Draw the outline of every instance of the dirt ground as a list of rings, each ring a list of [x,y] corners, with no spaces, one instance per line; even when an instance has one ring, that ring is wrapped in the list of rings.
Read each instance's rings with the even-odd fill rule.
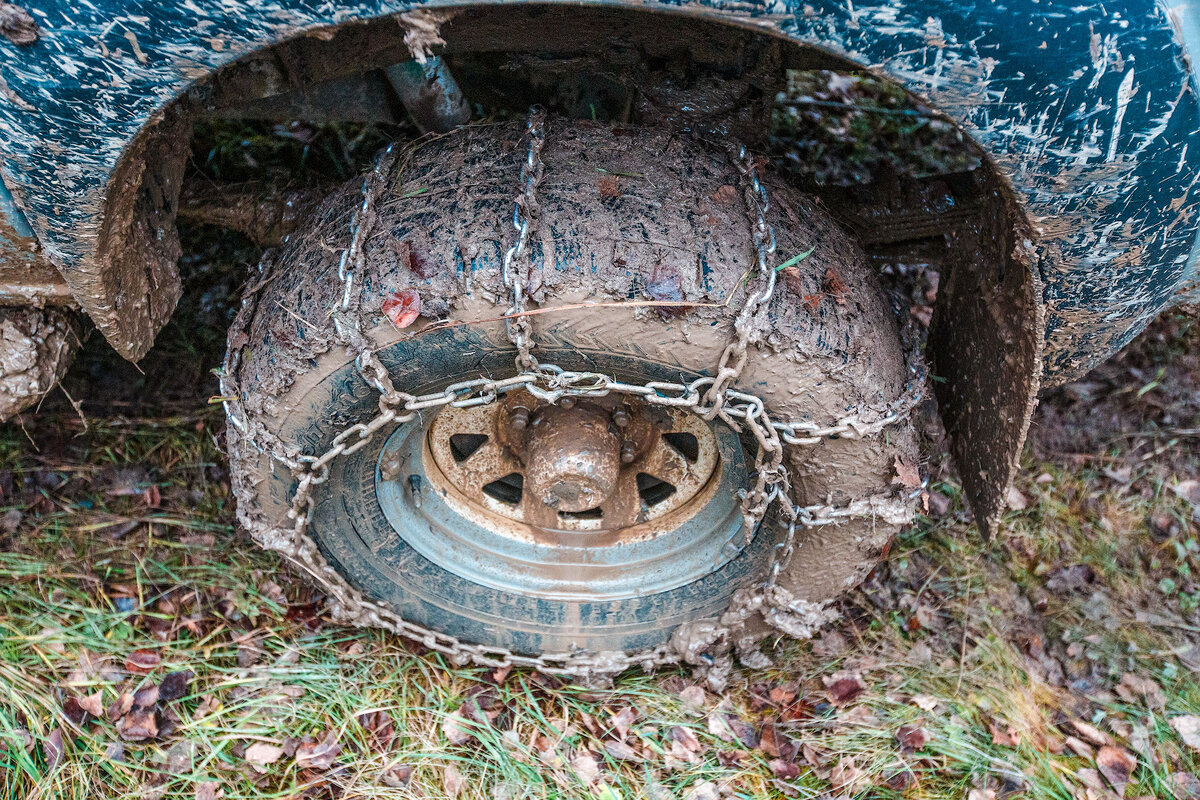
[[[937,447],[928,454],[929,509],[860,588],[844,599],[842,619],[810,642],[778,641],[769,669],[736,671],[728,693],[713,696],[682,671],[626,675],[610,691],[574,687],[537,673],[459,667],[388,634],[335,627],[324,618],[322,598],[236,529],[221,445],[224,418],[211,402],[231,303],[255,250],[234,237],[198,236],[189,260],[189,301],[140,368],[122,362],[94,335],[60,392],[0,434],[0,798],[458,797],[503,798],[999,798],[1200,798],[1200,482],[1200,323],[1182,311],[1166,314],[1129,348],[1082,380],[1048,394],[1037,415],[1010,511],[992,542],[983,543],[971,525],[954,473]],[[939,435],[929,408],[929,440]]]

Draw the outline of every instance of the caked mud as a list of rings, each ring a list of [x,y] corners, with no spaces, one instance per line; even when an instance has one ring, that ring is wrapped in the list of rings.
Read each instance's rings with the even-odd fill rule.
[[[344,498],[358,455],[331,463],[329,480],[314,489],[311,544],[298,543],[288,514],[296,482],[277,457],[322,453],[337,433],[377,411],[372,390],[358,377],[329,313],[346,290],[337,269],[363,198],[361,180],[333,192],[283,246],[267,255],[260,277],[230,335],[230,383],[245,414],[241,431],[231,425],[229,445],[240,519],[259,542],[290,557],[328,590],[335,615],[349,623],[380,625],[414,637],[411,619],[398,611],[418,592],[417,624],[462,642],[462,659],[488,663],[497,653],[550,654],[575,678],[603,679],[630,666],[686,662],[721,684],[735,655],[752,667],[768,663],[758,644],[770,634],[808,636],[830,617],[829,601],[863,578],[900,526],[910,521],[918,452],[907,416],[881,432],[786,448],[794,504],[862,505],[868,512],[838,524],[802,529],[795,554],[771,591],[762,591],[762,574],[782,530],[770,516],[726,585],[701,586],[599,613],[583,605],[503,626],[487,620],[510,620],[479,592],[447,599],[427,585],[406,592],[394,576],[356,572],[346,553],[366,522],[346,509],[370,509],[374,497]],[[712,374],[753,280],[754,242],[739,175],[723,144],[700,143],[685,134],[550,119],[542,157],[546,172],[537,193],[524,269],[537,359],[580,371],[627,370],[619,379],[638,383]],[[399,389],[416,393],[481,376],[497,379],[516,373],[502,318],[509,301],[499,268],[513,237],[513,207],[525,146],[519,126],[476,126],[407,147],[370,210],[364,269],[354,276],[350,306]],[[786,266],[736,388],[760,397],[773,418],[828,425],[847,418],[880,420],[912,390],[914,379],[892,312],[861,252],[815,204],[787,186],[768,179],[769,221],[778,239],[773,266]],[[388,296],[410,290],[420,295],[421,317],[399,329],[381,311]]]

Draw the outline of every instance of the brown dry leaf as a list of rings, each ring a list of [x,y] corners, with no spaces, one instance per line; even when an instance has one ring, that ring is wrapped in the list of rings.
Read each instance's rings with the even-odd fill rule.
[[[337,737],[336,731],[327,731],[325,736],[320,742],[303,743],[298,746],[295,753],[295,761],[297,766],[302,769],[328,770],[335,762],[342,749],[336,741]]]
[[[691,788],[684,796],[684,800],[719,800],[720,796],[720,792],[716,784],[710,781],[705,781],[701,779],[697,779]]]
[[[123,692],[118,697],[109,707],[107,711],[107,716],[110,721],[114,723],[131,710],[135,698],[131,692]]]
[[[1068,736],[1065,740],[1065,746],[1078,756],[1090,760],[1094,760],[1094,748],[1089,744],[1074,736]]]
[[[226,794],[215,781],[205,781],[197,784],[195,788],[194,796],[194,800],[222,800]]]
[[[639,761],[642,759],[635,750],[630,746],[622,741],[609,740],[604,743],[605,750],[612,758],[623,761]]]
[[[220,709],[222,704],[214,695],[204,695],[198,704],[194,714],[194,719],[200,719]]]
[[[929,732],[918,724],[907,724],[900,727],[895,734],[897,740],[905,750],[914,751],[924,748],[933,738]]]
[[[774,723],[767,722],[762,727],[759,744],[759,748],[763,753],[772,758],[778,758],[789,761],[795,758],[797,751],[797,745],[785,734],[778,730]]]
[[[689,685],[681,690],[679,694],[684,706],[684,709],[692,713],[698,713],[703,709],[707,702],[707,694],[701,686],[697,685]]]
[[[1095,745],[1102,746],[1110,744],[1109,737],[1097,728],[1081,720],[1072,720],[1071,724],[1082,737]]]
[[[727,184],[720,187],[710,195],[710,199],[714,202],[727,205],[734,203],[737,199],[738,193],[736,188],[732,185]]]
[[[609,199],[618,197],[622,194],[617,176],[609,175],[604,175],[597,182],[597,186],[601,197],[605,199]]]
[[[1136,759],[1128,752],[1121,748],[1110,746],[1101,747],[1096,757],[1096,763],[1100,772],[1113,788],[1119,796],[1124,796],[1126,786],[1137,763]]]
[[[161,656],[157,651],[149,649],[137,649],[128,654],[125,660],[125,669],[136,674],[148,674],[154,670],[161,662]]]
[[[786,761],[782,759],[773,759],[768,762],[768,766],[771,770],[775,777],[784,780],[791,780],[799,777],[801,770],[794,762]]]
[[[1122,675],[1120,684],[1116,687],[1116,691],[1121,698],[1127,702],[1135,702],[1139,697],[1144,698],[1147,705],[1152,709],[1161,710],[1164,706],[1164,700],[1160,686],[1153,680],[1139,676],[1133,673],[1126,673]]]
[[[448,764],[443,767],[443,787],[446,795],[450,798],[456,798],[461,792],[465,785],[465,780],[457,767],[453,764]]]
[[[631,727],[637,718],[637,714],[632,707],[625,707],[610,716],[610,723],[619,739],[624,740],[629,734]]]
[[[449,743],[453,745],[463,745],[472,737],[469,731],[469,724],[460,710],[455,710],[446,716],[442,724],[442,731]]]
[[[413,767],[409,765],[398,765],[387,769],[381,773],[381,782],[386,786],[393,788],[402,788],[408,786],[411,780],[413,772]]]
[[[934,710],[939,703],[939,699],[926,695],[914,695],[911,699],[915,705],[925,711],[930,712]]]
[[[275,762],[284,755],[284,748],[265,742],[256,742],[248,747],[245,752],[245,759],[257,772],[265,772],[267,766]]]
[[[894,460],[894,467],[897,474],[892,479],[891,483],[914,489],[920,487],[922,482],[920,476],[917,466],[904,460],[900,456],[896,456]]]
[[[967,796],[967,800],[996,800],[996,792],[991,789],[971,789]]]
[[[835,301],[838,305],[845,305],[847,300],[848,292],[848,288],[834,268],[831,267],[826,270],[824,288],[827,293],[832,296]]]
[[[857,767],[853,757],[845,756],[839,760],[831,770],[829,779],[834,789],[843,792],[848,795],[853,795],[867,784],[867,774]]]
[[[158,686],[158,696],[160,701],[167,702],[176,700],[187,695],[188,689],[193,673],[189,670],[168,673]]]
[[[90,695],[78,699],[79,706],[90,715],[96,718],[102,718],[105,714],[105,710],[103,704],[103,691],[98,691]]]
[[[860,675],[856,672],[840,671],[822,679],[827,691],[830,701],[838,705],[843,705],[852,701],[865,691],[866,687]]]
[[[120,719],[117,725],[117,730],[120,737],[127,741],[142,741],[158,737],[159,729],[156,715],[153,709],[134,709]]]
[[[571,766],[579,780],[586,785],[592,785],[598,780],[600,773],[600,769],[599,764],[593,755],[588,750],[581,750],[571,761]]]
[[[1019,735],[1015,729],[1011,727],[1004,728],[989,722],[988,727],[992,739],[992,743],[1000,746],[1011,747],[1015,747],[1019,745],[1020,741]]]
[[[48,773],[54,771],[61,763],[65,755],[65,751],[61,728],[55,727],[49,734],[44,742],[43,748],[44,757]]]
[[[1200,752],[1200,716],[1192,715],[1177,716],[1170,719],[1170,723],[1180,736],[1184,743],[1194,750]]]

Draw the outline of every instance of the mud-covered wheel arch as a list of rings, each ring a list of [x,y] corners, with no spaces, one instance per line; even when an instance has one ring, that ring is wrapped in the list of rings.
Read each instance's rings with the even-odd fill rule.
[[[493,109],[516,111],[535,100],[570,116],[621,120],[730,135],[765,153],[772,103],[791,69],[861,70],[850,52],[840,54],[795,39],[799,31],[744,26],[742,20],[614,8],[563,8],[548,4],[459,9],[350,23],[250,53],[200,81],[151,119],[122,156],[109,182],[97,255],[67,274],[73,288],[113,345],[130,359],[140,357],[178,299],[178,278],[173,263],[178,251],[174,225],[186,149],[180,145],[191,121],[202,116],[290,115],[323,119],[339,113],[374,121],[398,121],[396,105],[379,102],[377,69],[432,50],[444,55],[468,95]],[[937,300],[930,346],[942,408],[969,496],[985,529],[999,512],[1037,390],[1044,323],[1037,273],[1040,257],[1020,207],[988,152],[979,150],[980,167],[970,176],[971,196],[956,198],[972,212],[958,215],[947,232],[943,287]],[[864,216],[835,191],[828,198],[831,210],[852,232],[861,230]],[[345,90],[364,76],[377,76],[352,93]],[[865,217],[869,227],[883,221],[873,207]],[[902,213],[889,228],[904,229],[910,220]],[[897,209],[883,203],[885,217]]]

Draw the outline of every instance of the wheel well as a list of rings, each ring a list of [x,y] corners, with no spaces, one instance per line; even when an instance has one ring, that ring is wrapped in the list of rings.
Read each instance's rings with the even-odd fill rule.
[[[176,216],[183,187],[210,186],[216,176],[201,163],[187,170],[179,137],[210,120],[292,120],[395,128],[393,133],[415,135],[397,104],[380,85],[378,70],[436,47],[481,116],[504,118],[537,102],[567,117],[670,126],[702,136],[738,139],[757,152],[769,153],[858,237],[870,256],[895,277],[912,260],[935,261],[940,285],[934,305],[930,348],[941,383],[937,387],[958,460],[981,520],[995,517],[1020,449],[1041,371],[1040,345],[1044,327],[1028,224],[1019,205],[987,155],[946,117],[895,83],[833,53],[748,24],[681,13],[606,7],[520,4],[441,10],[415,46],[404,15],[347,24],[301,36],[250,54],[205,78],[166,108],[123,155],[110,185],[109,208],[101,238],[100,257],[111,261],[107,281],[146,275],[114,296],[151,298],[149,325],[132,333],[125,352],[136,356],[144,350],[178,298]],[[796,131],[812,129],[840,113],[852,159],[865,138],[888,133],[878,118],[913,119],[915,127],[939,128],[954,145],[958,168],[938,176],[911,169],[914,160],[894,157],[863,166],[867,180],[829,180],[812,162],[826,156],[832,174],[838,161],[816,142],[800,142]],[[795,95],[797,77],[826,74],[867,80],[891,106],[852,109],[853,103]],[[299,177],[319,194],[322,177],[317,170]],[[902,315],[910,311],[901,292],[895,304]],[[132,269],[119,266],[121,259],[146,262]]]

